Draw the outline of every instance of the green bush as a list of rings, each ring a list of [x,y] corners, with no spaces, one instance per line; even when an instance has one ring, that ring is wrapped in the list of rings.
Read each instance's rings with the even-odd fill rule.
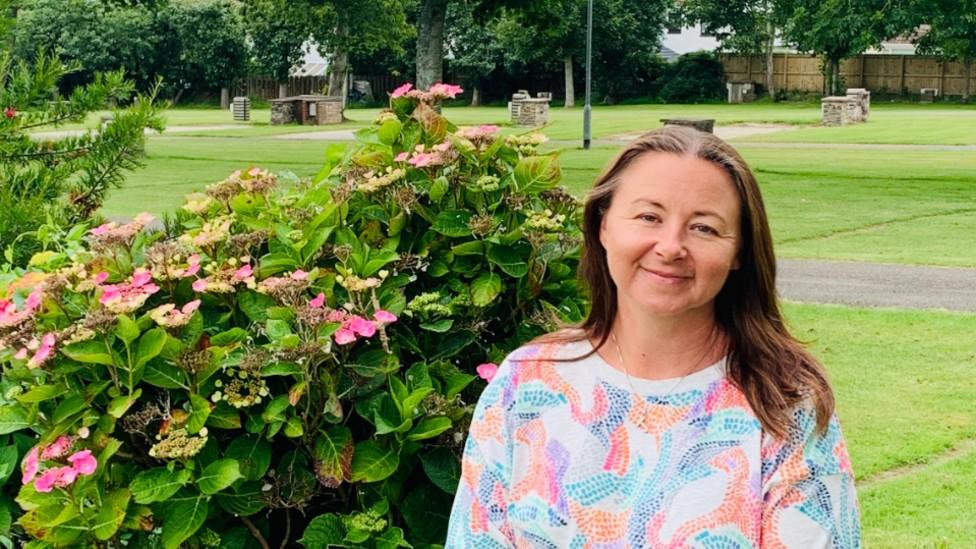
[[[4,366],[0,398],[0,468],[22,511],[9,537],[35,538],[30,546],[257,547],[257,537],[277,548],[299,540],[305,547],[430,547],[443,543],[448,512],[460,472],[460,455],[473,404],[483,383],[474,383],[477,364],[498,361],[514,347],[562,322],[580,320],[584,304],[575,279],[579,242],[577,201],[557,186],[560,173],[555,155],[539,153],[540,134],[501,137],[495,127],[456,128],[433,107],[459,90],[440,84],[429,92],[400,91],[373,125],[358,132],[358,148],[329,147],[326,164],[316,181],[279,185],[276,175],[251,167],[192,196],[162,231],[148,232],[144,215],[127,224],[110,223],[68,236],[63,250],[42,252],[33,258],[34,270],[0,279],[0,363]],[[23,475],[12,474],[21,459]]]
[[[672,65],[667,70],[664,77],[664,83],[660,91],[660,98],[666,103],[698,103],[721,100],[725,95],[723,65],[713,53],[705,52],[695,52],[683,55]]]

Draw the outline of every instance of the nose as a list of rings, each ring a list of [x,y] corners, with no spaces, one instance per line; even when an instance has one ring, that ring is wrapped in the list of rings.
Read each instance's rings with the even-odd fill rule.
[[[658,238],[654,245],[653,252],[660,258],[665,261],[670,262],[678,261],[684,259],[687,255],[687,250],[684,239],[685,233],[682,226],[675,225],[662,227],[658,234]]]

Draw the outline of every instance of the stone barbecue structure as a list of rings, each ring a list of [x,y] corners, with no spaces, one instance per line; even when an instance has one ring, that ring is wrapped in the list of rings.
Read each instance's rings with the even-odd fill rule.
[[[271,100],[271,124],[278,125],[292,123],[308,125],[340,124],[343,120],[343,111],[342,98],[338,96],[310,95],[300,95]]]
[[[537,98],[532,98],[525,90],[521,90],[513,95],[509,107],[512,123],[521,126],[530,126],[534,127],[544,125],[548,123],[549,106],[552,98],[552,93],[539,93]]]
[[[840,126],[868,121],[870,110],[870,92],[862,88],[848,89],[845,96],[830,96],[822,98],[822,122],[824,126]]]

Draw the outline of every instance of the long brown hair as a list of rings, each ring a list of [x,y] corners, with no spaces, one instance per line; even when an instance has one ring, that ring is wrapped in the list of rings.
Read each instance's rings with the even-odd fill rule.
[[[594,339],[599,341],[595,349],[601,348],[607,341],[617,313],[617,292],[606,261],[606,252],[600,240],[601,225],[623,171],[642,155],[655,152],[694,156],[718,166],[728,174],[737,191],[741,206],[739,268],[731,272],[715,300],[716,321],[728,338],[728,376],[744,393],[765,429],[776,437],[785,438],[792,422],[792,409],[808,398],[816,408],[818,432],[824,433],[834,410],[834,398],[823,367],[790,333],[784,321],[775,290],[776,263],[765,209],[756,178],[736,150],[717,137],[691,128],[668,126],[643,135],[621,151],[597,180],[585,203],[583,224],[584,247],[579,274],[590,292],[591,310],[579,330],[558,332],[542,339],[547,341]]]

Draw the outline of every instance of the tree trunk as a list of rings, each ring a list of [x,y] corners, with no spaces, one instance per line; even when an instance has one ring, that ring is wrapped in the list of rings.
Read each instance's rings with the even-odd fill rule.
[[[283,98],[288,96],[288,83],[286,82],[284,83],[279,83],[278,86],[278,98]]]
[[[839,60],[833,60],[831,64],[831,75],[832,73],[831,82],[831,95],[839,95]]]
[[[475,107],[481,106],[481,89],[480,83],[475,83],[472,87],[472,97],[471,101],[470,106]]]
[[[447,0],[423,0],[418,23],[416,62],[416,89],[428,89],[432,84],[443,81],[444,34],[447,5]]]
[[[344,47],[335,50],[330,58],[330,69],[328,83],[329,96],[346,97],[347,93],[346,86],[349,66],[348,61],[348,52]]]
[[[571,55],[566,55],[564,59],[565,97],[564,107],[569,108],[575,106],[574,75],[573,70],[573,59]]]
[[[228,87],[221,87],[220,103],[220,107],[223,111],[229,109],[230,101],[230,93]]]
[[[964,75],[964,79],[965,77],[962,101],[967,104],[970,100],[973,59],[971,56],[963,59]]]
[[[774,79],[774,54],[775,30],[771,18],[767,19],[767,37],[765,42],[764,61],[764,76],[767,93],[771,99],[775,100],[776,98]]]

